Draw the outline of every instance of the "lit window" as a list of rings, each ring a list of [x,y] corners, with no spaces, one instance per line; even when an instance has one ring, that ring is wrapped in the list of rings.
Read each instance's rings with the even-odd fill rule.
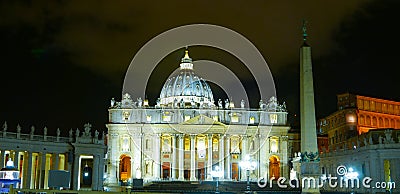
[[[256,123],[255,122],[255,118],[254,117],[250,117],[249,123],[252,124]]]
[[[277,153],[278,149],[278,144],[276,139],[271,139],[271,152],[276,153]]]
[[[235,122],[233,123],[239,122],[239,118],[236,114],[236,113],[232,115],[231,118],[231,122]]]
[[[213,115],[213,120],[216,121],[220,120],[219,119],[217,115],[215,115],[214,117]]]
[[[147,122],[151,122],[152,116],[151,115],[147,115],[146,118]]]
[[[271,124],[274,124],[279,123],[277,122],[278,120],[277,114],[270,114],[270,120]]]
[[[191,117],[189,115],[185,115],[184,120],[185,121],[189,120]]]
[[[123,113],[123,118],[125,121],[129,120],[130,114],[129,112],[125,111]]]
[[[162,119],[163,119],[164,122],[168,122],[171,121],[171,116],[169,115],[163,115]]]

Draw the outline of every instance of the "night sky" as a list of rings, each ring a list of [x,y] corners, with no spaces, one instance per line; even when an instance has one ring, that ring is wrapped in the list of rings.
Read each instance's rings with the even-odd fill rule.
[[[70,128],[82,128],[84,123],[89,122],[98,130],[104,130],[108,115],[107,109],[112,96],[120,100],[125,73],[135,53],[150,39],[167,30],[183,25],[201,23],[220,25],[236,31],[248,38],[259,50],[267,62],[275,80],[278,100],[287,102],[291,126],[297,127],[295,115],[299,113],[299,48],[302,43],[301,25],[304,18],[308,21],[308,43],[312,46],[316,109],[317,119],[336,111],[336,94],[346,92],[400,101],[399,75],[400,31],[398,26],[400,1],[377,0],[327,1],[315,0],[293,1],[189,1],[85,1],[30,1],[2,0],[0,4],[0,62],[1,66],[0,83],[0,123],[7,121],[10,131],[14,131],[19,122],[25,131],[29,131],[30,125],[35,125],[39,134],[44,125],[49,128],[49,134],[55,134],[56,128],[60,127],[65,135]],[[201,46],[190,48],[191,57],[195,60],[202,59],[214,60],[229,67],[242,81],[252,100],[251,105],[256,106],[258,102],[257,86],[248,70],[234,57],[222,50]],[[163,60],[154,71],[148,84],[147,96],[153,105],[165,80],[173,70],[179,67],[179,61],[183,54],[183,49],[178,49]],[[225,97],[217,91],[214,98]]]

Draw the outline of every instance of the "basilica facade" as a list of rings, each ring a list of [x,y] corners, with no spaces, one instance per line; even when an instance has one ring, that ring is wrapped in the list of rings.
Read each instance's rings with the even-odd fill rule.
[[[116,186],[130,182],[134,179],[142,179],[146,182],[163,180],[178,181],[189,181],[212,180],[212,172],[218,169],[224,172],[219,180],[235,181],[246,180],[248,172],[250,179],[255,181],[260,177],[288,177],[289,170],[288,161],[288,130],[286,105],[278,103],[276,96],[266,100],[260,100],[258,109],[251,109],[246,107],[246,103],[242,100],[239,106],[228,100],[215,100],[210,87],[207,82],[195,73],[192,61],[187,51],[182,59],[178,71],[167,79],[154,106],[149,106],[149,102],[145,99],[132,99],[129,94],[124,94],[121,101],[112,100],[109,110],[108,137],[108,148],[106,162],[105,186]],[[257,164],[254,170],[247,171],[238,163],[248,157]]]

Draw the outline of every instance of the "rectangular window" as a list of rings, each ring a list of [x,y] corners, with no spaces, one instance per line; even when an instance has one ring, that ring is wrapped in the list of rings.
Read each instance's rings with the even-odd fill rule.
[[[171,116],[169,115],[163,115],[162,118],[163,121],[166,122],[170,122],[171,120]]]
[[[219,121],[219,119],[217,115],[216,115],[214,116],[213,117],[214,122],[215,121]]]
[[[275,124],[278,123],[278,118],[277,114],[270,114],[270,122],[271,124]]]
[[[255,118],[254,117],[250,117],[249,124],[254,124],[255,122]]]
[[[235,113],[232,117],[231,115],[231,122],[235,123],[239,122],[239,118]]]
[[[185,115],[184,120],[185,121],[189,120],[191,117],[189,115]]]
[[[147,115],[146,118],[147,122],[151,122],[152,118],[152,116],[151,115]]]

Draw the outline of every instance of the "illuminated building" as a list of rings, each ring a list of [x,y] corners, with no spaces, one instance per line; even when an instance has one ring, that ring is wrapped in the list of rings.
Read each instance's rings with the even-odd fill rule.
[[[354,137],[367,132],[370,130],[387,128],[400,129],[400,102],[393,101],[369,97],[345,93],[337,96],[338,104],[338,111],[324,118],[319,120],[318,124],[320,133],[328,135],[328,139],[329,149],[342,148],[349,138]]]
[[[400,182],[400,168],[396,165],[400,163],[400,129],[400,114],[399,110],[400,106],[400,102],[391,101],[346,93],[338,95],[338,111],[319,121],[319,132],[326,135],[326,141],[329,145],[321,146],[321,173],[325,176],[335,176],[340,177],[337,173],[337,167],[342,165],[354,169],[357,173],[360,180],[366,177],[372,177],[371,188],[367,188],[361,185],[359,189],[355,189],[355,191],[364,193],[387,192],[399,192],[398,188],[392,188],[394,183]],[[385,182],[386,188],[378,188],[379,186],[374,184],[377,182]],[[326,188],[332,190],[345,191],[349,188]]]
[[[207,82],[195,74],[192,61],[187,52],[182,59],[178,73],[166,80],[155,106],[150,106],[147,100],[138,99],[134,101],[129,94],[125,94],[120,102],[112,101],[109,109],[108,138],[107,171],[105,185],[112,187],[121,184],[128,184],[134,179],[142,179],[146,182],[162,180],[178,180],[183,181],[212,180],[212,171],[217,165],[224,173],[220,180],[246,180],[246,171],[239,168],[239,163],[246,155],[250,155],[251,159],[257,161],[257,168],[251,171],[250,177],[254,182],[259,177],[273,177],[288,176],[287,142],[288,138],[287,114],[285,105],[279,104],[276,98],[272,97],[266,102],[260,101],[260,106],[256,109],[245,108],[244,100],[238,108],[233,102],[219,100],[214,105],[214,96]]]
[[[69,188],[63,188],[77,190],[81,189],[98,190],[103,190],[104,159],[106,150],[103,139],[99,138],[99,132],[94,130],[94,137],[92,137],[91,124],[85,124],[83,133],[78,129],[74,132],[70,129],[69,137],[61,137],[59,128],[56,136],[51,136],[47,134],[47,128],[44,128],[42,135],[35,134],[35,127],[31,126],[31,132],[28,134],[21,133],[21,127],[18,125],[15,132],[9,130],[6,122],[0,135],[0,166],[3,168],[8,160],[14,161],[14,164],[19,174],[20,181],[19,188],[34,189],[50,189],[49,181],[50,171],[54,170],[61,171],[67,171],[70,176],[66,179],[70,182]],[[83,171],[85,163],[97,167],[92,170],[93,175],[90,184],[84,184],[83,179]]]

